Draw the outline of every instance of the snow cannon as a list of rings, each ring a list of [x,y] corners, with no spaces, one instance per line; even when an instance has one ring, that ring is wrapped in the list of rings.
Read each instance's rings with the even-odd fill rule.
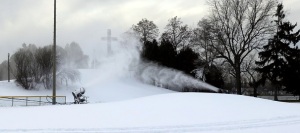
[[[87,103],[87,97],[83,94],[85,93],[85,89],[82,87],[78,90],[76,90],[72,92],[73,98],[74,96],[74,104],[83,104]]]

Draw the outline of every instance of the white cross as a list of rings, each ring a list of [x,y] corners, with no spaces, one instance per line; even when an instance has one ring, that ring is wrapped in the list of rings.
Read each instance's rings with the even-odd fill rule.
[[[108,41],[107,42],[107,54],[108,56],[112,55],[111,42],[112,41],[117,41],[117,38],[115,37],[111,37],[111,29],[108,29],[107,32],[107,37],[103,37],[100,39]]]

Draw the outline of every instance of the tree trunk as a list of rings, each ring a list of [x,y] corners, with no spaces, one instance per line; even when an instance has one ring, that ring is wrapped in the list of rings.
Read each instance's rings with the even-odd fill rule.
[[[257,97],[257,87],[254,87],[254,97]]]
[[[235,69],[236,75],[235,79],[236,77],[236,81],[234,82],[236,82],[235,86],[236,86],[237,93],[238,95],[242,95],[241,86],[241,76],[240,65],[236,65]]]
[[[274,100],[277,101],[278,101],[278,86],[275,87]]]

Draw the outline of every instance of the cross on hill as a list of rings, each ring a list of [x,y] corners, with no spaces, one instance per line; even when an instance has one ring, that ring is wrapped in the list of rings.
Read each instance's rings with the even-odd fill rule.
[[[117,38],[116,37],[112,37],[111,34],[111,29],[108,29],[107,32],[107,37],[103,37],[100,39],[108,41],[107,42],[107,54],[108,56],[112,55],[111,42],[112,41],[117,41]]]

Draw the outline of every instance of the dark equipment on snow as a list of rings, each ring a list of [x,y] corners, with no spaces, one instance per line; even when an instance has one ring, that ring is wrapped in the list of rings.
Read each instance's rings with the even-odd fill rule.
[[[85,90],[83,87],[78,90],[74,90],[76,91],[72,92],[72,94],[74,98],[74,104],[83,104],[87,103],[87,98],[88,97],[84,96]]]

